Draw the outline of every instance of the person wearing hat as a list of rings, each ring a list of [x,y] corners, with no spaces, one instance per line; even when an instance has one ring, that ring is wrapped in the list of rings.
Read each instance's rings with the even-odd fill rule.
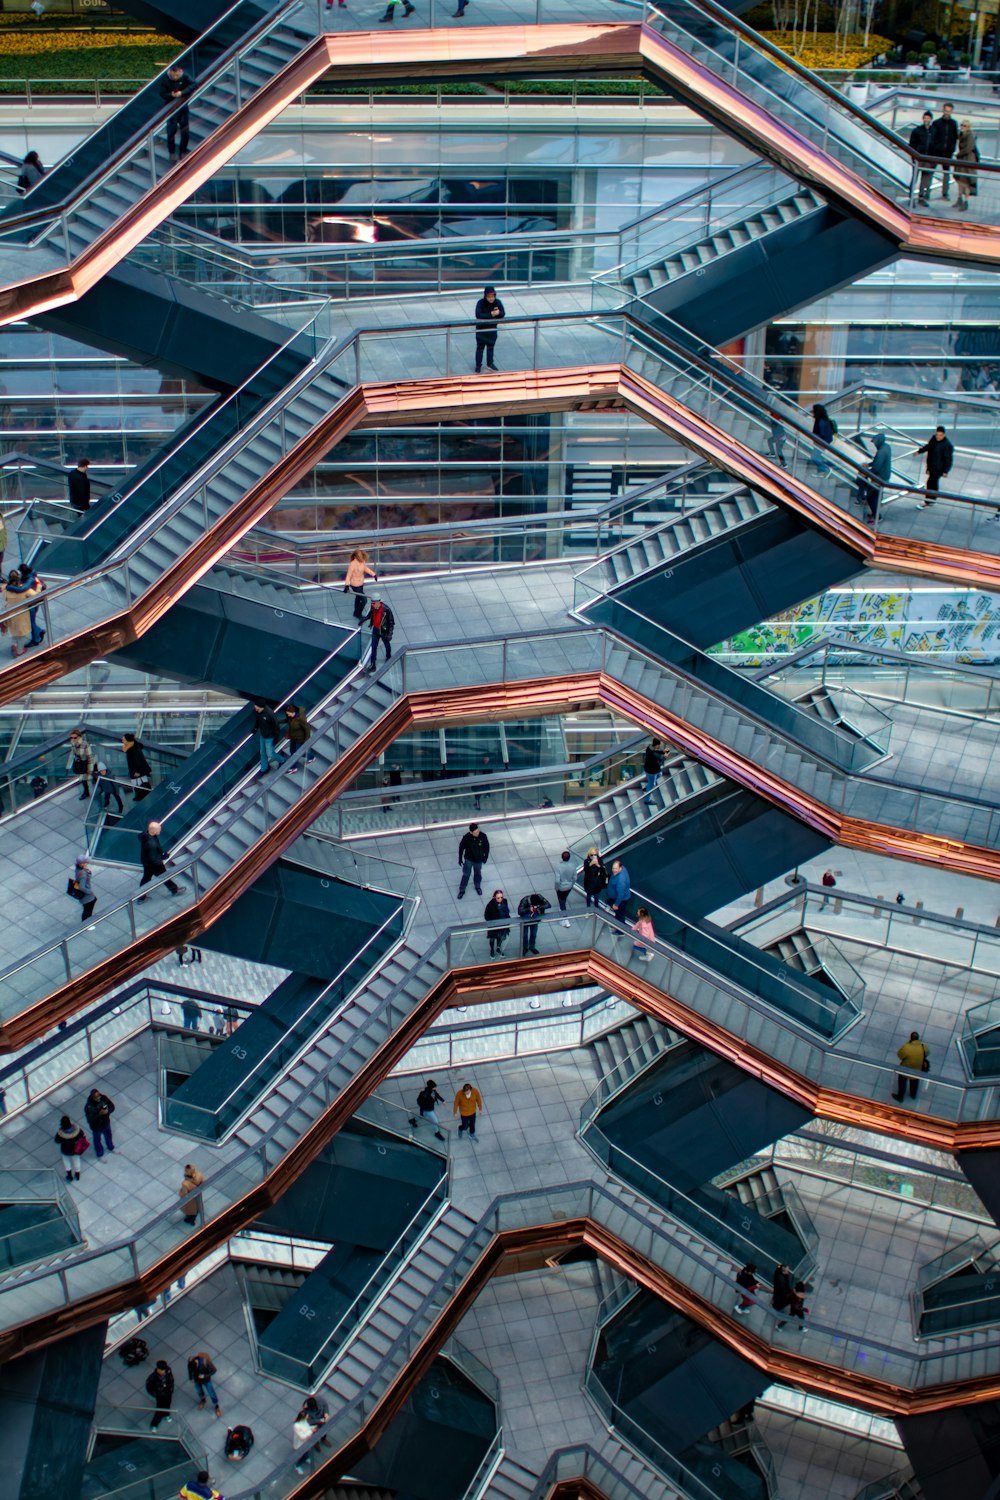
[[[124,815],[124,804],[116,783],[109,773],[107,765],[104,761],[97,761],[96,766],[95,795],[99,800],[105,812],[108,812],[111,802],[115,802],[119,816]]]
[[[86,856],[76,858],[74,872],[68,881],[67,894],[82,904],[81,922],[87,922],[93,914],[96,903],[96,895],[93,888],[90,866]]]
[[[382,599],[380,594],[376,593],[371,596],[371,602],[367,613],[362,616],[360,624],[371,623],[371,655],[368,670],[368,674],[375,673],[379,640],[384,643],[386,660],[391,659],[391,642],[395,623],[392,611]]]
[[[484,289],[484,296],[477,301],[475,313],[476,321],[476,336],[475,369],[476,373],[482,373],[483,358],[485,353],[487,368],[495,371],[497,367],[494,361],[494,352],[497,336],[497,328],[499,321],[505,317],[505,311],[502,303],[497,296],[494,285],[487,285]]]
[[[427,1119],[434,1125],[436,1138],[442,1141],[446,1138],[441,1131],[436,1109],[436,1105],[445,1101],[437,1090],[435,1080],[427,1079],[424,1087],[417,1096],[417,1106],[420,1119]],[[412,1115],[409,1119],[410,1126],[415,1128],[418,1124],[418,1118]]]

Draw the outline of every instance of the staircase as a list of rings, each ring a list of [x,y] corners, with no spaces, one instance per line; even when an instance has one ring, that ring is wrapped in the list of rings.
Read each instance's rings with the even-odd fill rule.
[[[640,299],[747,246],[788,225],[824,210],[824,203],[810,188],[798,186],[732,223],[716,229],[659,259],[652,259],[644,264],[619,268],[618,278],[623,289]]]
[[[593,838],[605,854],[662,814],[728,786],[727,779],[690,756],[679,756],[667,762],[659,781],[649,795],[648,804],[644,790],[644,778],[638,778],[595,799],[591,807],[595,817]]]
[[[733,487],[729,492],[656,527],[647,530],[605,556],[597,566],[604,575],[603,591],[612,593],[622,585],[667,566],[682,554],[716,537],[734,532],[747,522],[773,508],[766,500],[745,487]],[[579,576],[592,586],[597,587],[596,569],[589,569]]]
[[[488,1482],[480,1492],[476,1500],[530,1500],[535,1493],[539,1476],[505,1452]]]
[[[240,1262],[237,1257],[234,1261],[237,1277],[245,1304],[251,1312],[260,1312],[275,1317],[291,1299],[306,1279],[307,1272],[253,1262]]]
[[[595,1037],[590,1043],[602,1088],[601,1103],[607,1102],[613,1094],[630,1082],[680,1039],[677,1033],[646,1015],[640,1014],[614,1030]],[[603,1091],[603,1084],[608,1081],[609,1090]]]

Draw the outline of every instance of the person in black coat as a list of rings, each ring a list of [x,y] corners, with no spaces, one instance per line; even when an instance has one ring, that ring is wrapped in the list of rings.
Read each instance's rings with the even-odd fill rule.
[[[165,874],[165,855],[160,841],[161,825],[153,819],[147,825],[146,829],[140,836],[140,855],[143,872],[140,888],[154,878]],[[181,889],[173,879],[167,879],[164,884],[171,895],[179,895]],[[139,901],[145,901],[148,897],[140,896]]]
[[[257,736],[261,775],[265,774],[271,765],[278,767],[282,763],[277,748],[277,742],[281,733],[275,713],[268,705],[254,702],[254,730]]]
[[[910,148],[922,158],[936,154],[933,149],[934,142],[933,119],[930,110],[924,110],[920,124],[914,127],[910,134],[909,142]],[[933,168],[920,164],[919,171],[918,203],[928,204],[933,176]]]
[[[510,919],[509,904],[502,890],[497,889],[484,909],[484,917],[490,923]],[[491,929],[488,933],[490,957],[503,955],[504,945],[510,933],[510,927],[505,928]]]
[[[84,1113],[92,1135],[96,1158],[101,1159],[104,1154],[104,1147],[112,1154],[115,1149],[111,1127],[111,1116],[116,1109],[112,1100],[95,1087],[90,1092],[85,1103]]]
[[[73,509],[81,513],[88,511],[91,503],[91,486],[89,476],[89,459],[82,458],[77,461],[77,466],[68,474],[68,487],[70,503]]]
[[[494,357],[498,323],[505,317],[505,310],[492,285],[487,285],[484,289],[484,296],[477,301],[475,312],[476,322],[476,336],[475,369],[477,374],[482,372],[483,359],[485,353],[487,368],[491,370],[497,370]]]
[[[126,732],[122,737],[121,747],[125,755],[128,775],[133,787],[134,800],[138,802],[148,796],[151,786],[151,767],[145,755],[143,746],[137,739],[134,732]]]
[[[154,1430],[166,1418],[171,1408],[174,1389],[174,1378],[169,1364],[163,1360],[159,1360],[145,1382],[145,1389],[154,1400],[156,1409],[150,1425]]]
[[[523,896],[518,904],[518,914],[522,921],[522,938],[521,957],[538,953],[537,944],[537,934],[540,919],[549,908],[551,904],[536,891]]]
[[[955,154],[959,136],[959,127],[953,116],[954,104],[947,102],[942,105],[942,113],[933,123],[931,130],[931,148],[929,154],[942,160],[942,198],[947,200],[950,196],[951,161]]]
[[[931,439],[923,445],[915,450],[916,454],[925,454],[926,478],[925,487],[928,494],[937,494],[941,478],[951,470],[954,457],[954,447],[947,435],[944,427],[939,425]],[[934,502],[926,497],[920,504],[920,508],[927,508]]]
[[[790,1269],[787,1264],[781,1263],[775,1269],[772,1286],[772,1307],[779,1312],[783,1312],[789,1306],[793,1286]]]
[[[395,624],[394,615],[388,604],[384,602],[379,594],[373,594],[368,611],[360,618],[359,625],[369,624],[371,629],[371,652],[368,673],[375,673],[379,642],[383,642],[386,660],[391,659],[392,649],[391,644]]]
[[[600,898],[608,883],[608,872],[596,848],[592,848],[588,851],[584,864],[582,877],[587,907],[600,905]]]
[[[160,94],[165,104],[179,104],[167,121],[166,138],[170,162],[176,161],[176,138],[179,130],[180,136],[179,155],[182,159],[189,149],[189,112],[186,102],[195,87],[193,81],[180,64],[173,64],[160,80]]]
[[[488,838],[476,823],[472,823],[460,842],[458,853],[458,860],[462,873],[458,895],[458,900],[463,898],[469,882],[470,876],[474,877],[474,887],[477,894],[482,895],[482,870],[489,857],[490,847]]]

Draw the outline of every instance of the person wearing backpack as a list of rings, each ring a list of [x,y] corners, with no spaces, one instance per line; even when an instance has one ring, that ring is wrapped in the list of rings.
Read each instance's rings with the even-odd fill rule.
[[[435,1081],[431,1079],[427,1079],[424,1087],[417,1096],[417,1107],[420,1119],[427,1119],[435,1126],[435,1137],[442,1142],[445,1138],[440,1128],[435,1105],[444,1102],[443,1096],[437,1091]],[[409,1119],[410,1126],[416,1128],[418,1124],[418,1118],[412,1115]]]

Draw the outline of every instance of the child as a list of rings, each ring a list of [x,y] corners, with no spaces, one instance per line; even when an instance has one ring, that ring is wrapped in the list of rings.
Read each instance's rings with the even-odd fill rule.
[[[655,934],[649,910],[643,906],[639,906],[637,913],[637,919],[633,925],[633,932],[646,939],[655,939]],[[641,961],[650,962],[655,955],[636,940],[633,944],[633,951],[638,954]]]

